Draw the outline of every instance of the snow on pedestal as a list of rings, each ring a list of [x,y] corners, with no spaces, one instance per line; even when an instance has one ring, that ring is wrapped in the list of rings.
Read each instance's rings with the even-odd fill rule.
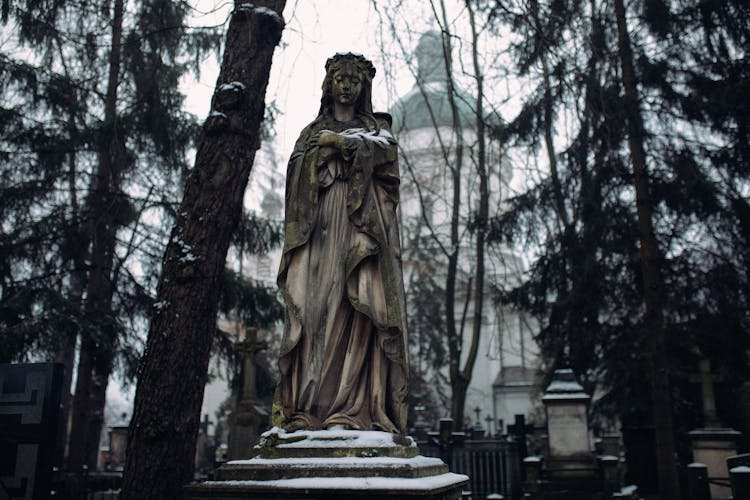
[[[410,497],[446,500],[460,498],[461,489],[468,481],[468,476],[450,473],[441,459],[421,456],[414,440],[408,437],[377,431],[332,430],[287,432],[279,428],[273,428],[261,435],[259,443],[254,449],[258,456],[252,458],[227,462],[216,471],[216,480],[188,486],[188,499],[206,499],[250,498],[259,499],[310,498],[344,498],[348,500]]]

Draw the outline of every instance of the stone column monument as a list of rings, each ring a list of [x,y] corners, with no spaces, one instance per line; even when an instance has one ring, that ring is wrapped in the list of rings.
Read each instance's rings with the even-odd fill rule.
[[[708,477],[713,478],[729,478],[729,472],[726,459],[737,454],[737,443],[742,433],[733,429],[723,427],[720,423],[717,414],[714,393],[714,377],[711,372],[711,365],[709,359],[704,359],[699,362],[699,374],[692,380],[701,384],[701,389],[704,419],[704,427],[692,430],[688,434],[692,442],[693,459],[695,463],[706,465]],[[717,483],[710,483],[711,499],[727,499],[732,496],[731,487]]]
[[[279,360],[280,382],[275,407],[280,409],[273,428],[262,435],[251,459],[230,461],[216,471],[216,480],[187,488],[190,499],[252,498],[256,499],[341,498],[351,499],[406,498],[457,499],[469,477],[451,473],[440,459],[420,456],[415,441],[406,435],[408,379],[404,293],[396,212],[400,182],[396,141],[390,131],[391,117],[372,110],[371,97],[375,67],[363,56],[349,53],[335,55],[327,61],[320,110],[317,117],[301,132],[288,163],[286,187],[285,241],[278,278],[279,287],[286,303],[286,319]]]
[[[255,359],[256,353],[267,348],[267,342],[259,340],[259,332],[255,329],[248,329],[246,339],[238,344],[238,348],[243,352],[243,379],[242,392],[237,406],[230,419],[230,430],[227,456],[230,460],[248,457],[260,434],[266,427],[270,417],[269,413],[258,400],[256,388],[256,364]]]
[[[556,470],[557,474],[562,477],[581,476],[595,476],[597,467],[589,436],[589,430],[587,410],[591,397],[585,393],[582,386],[577,382],[572,369],[559,369],[555,371],[553,379],[542,398],[545,407],[547,418],[549,456],[548,461]]]

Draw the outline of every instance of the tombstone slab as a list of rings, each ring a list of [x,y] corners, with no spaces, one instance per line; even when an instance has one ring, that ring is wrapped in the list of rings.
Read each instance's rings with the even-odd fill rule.
[[[596,475],[597,464],[590,445],[587,411],[590,396],[584,392],[583,387],[576,381],[572,370],[568,369],[555,370],[553,379],[542,398],[546,411],[549,455],[547,462],[550,474],[560,477],[587,477]]]
[[[710,478],[729,478],[727,463],[727,459],[737,454],[737,448],[736,444],[742,434],[734,429],[720,428],[693,429],[688,434],[692,442],[693,461],[705,464]],[[727,499],[731,497],[731,488],[722,484],[710,483],[711,498],[718,499]]]
[[[52,471],[58,425],[62,386],[63,365],[55,363],[35,363],[31,364],[0,364],[0,483],[2,487],[0,498],[17,499],[49,499],[52,477]]]

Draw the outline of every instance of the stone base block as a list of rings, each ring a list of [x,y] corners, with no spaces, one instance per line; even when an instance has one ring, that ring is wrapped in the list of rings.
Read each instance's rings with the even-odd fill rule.
[[[243,499],[264,500],[299,499],[314,500],[333,499],[362,500],[390,500],[402,498],[414,498],[436,500],[458,500],[461,496],[462,486],[468,482],[467,476],[449,473],[427,478],[410,479],[377,477],[343,478],[302,478],[271,481],[212,481],[186,487],[189,500],[230,500]]]
[[[688,433],[692,441],[693,457],[694,462],[706,464],[709,478],[725,478],[729,476],[726,460],[730,457],[736,455],[737,448],[736,444],[742,434],[734,429],[724,428],[706,428],[693,430]],[[731,488],[722,484],[710,483],[710,493],[712,499],[729,499],[732,495]]]
[[[582,455],[564,458],[556,457],[547,458],[546,472],[547,476],[553,479],[589,479],[598,478],[599,474],[599,467],[593,455]]]
[[[324,499],[369,500],[403,498],[415,498],[441,500],[454,500],[460,498],[462,488],[468,481],[468,476],[450,473],[446,465],[439,459],[420,456],[418,449],[411,438],[374,431],[301,431],[290,433],[275,428],[262,435],[259,445],[255,447],[257,457],[246,460],[235,460],[222,465],[215,473],[216,480],[188,486],[185,491],[189,500],[270,499]]]

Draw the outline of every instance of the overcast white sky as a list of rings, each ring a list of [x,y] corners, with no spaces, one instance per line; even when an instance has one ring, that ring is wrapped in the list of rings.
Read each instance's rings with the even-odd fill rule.
[[[372,60],[378,70],[374,84],[373,100],[376,110],[386,111],[392,102],[409,89],[414,81],[406,69],[402,78],[385,83],[381,52],[378,41],[378,16],[369,0],[288,0],[284,15],[287,25],[280,45],[275,51],[271,77],[266,98],[267,103],[274,102],[280,112],[275,127],[277,138],[273,146],[278,161],[277,170],[282,171],[298,134],[317,114],[321,92],[320,87],[325,73],[324,66],[326,59],[337,52],[358,52]],[[218,63],[213,57],[205,62],[199,80],[185,79],[183,88],[187,95],[187,110],[202,118],[207,116],[218,73]],[[196,14],[193,25],[215,25],[226,21],[233,3],[227,0],[200,0],[197,9],[206,14]],[[264,179],[268,177],[270,165],[262,159],[255,165],[251,183],[265,184]],[[248,204],[253,207],[258,201],[250,190]]]

